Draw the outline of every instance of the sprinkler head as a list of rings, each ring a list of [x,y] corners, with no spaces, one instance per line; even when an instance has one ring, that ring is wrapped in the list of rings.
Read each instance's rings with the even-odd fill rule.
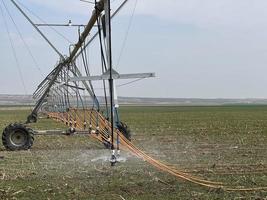
[[[97,125],[96,130],[96,135],[99,135],[99,127]]]
[[[117,162],[116,157],[117,156],[113,155],[111,157],[110,164],[111,162],[111,166],[115,166],[116,162]]]
[[[112,150],[112,153],[110,161],[111,165],[111,166],[115,166],[115,165],[117,161],[115,154],[115,150]]]

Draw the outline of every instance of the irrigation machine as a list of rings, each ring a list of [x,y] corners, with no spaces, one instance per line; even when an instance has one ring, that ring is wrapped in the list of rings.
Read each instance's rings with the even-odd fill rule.
[[[4,147],[8,150],[26,150],[31,148],[34,142],[34,136],[36,132],[30,128],[29,124],[37,122],[39,113],[44,113],[47,117],[52,118],[65,124],[69,127],[67,134],[83,132],[83,133],[92,135],[105,144],[105,146],[111,150],[111,163],[113,166],[116,162],[116,157],[120,152],[120,138],[131,140],[131,134],[127,125],[120,120],[119,113],[118,97],[116,91],[115,79],[142,79],[156,76],[152,73],[121,74],[115,71],[112,60],[112,33],[111,20],[122,8],[127,2],[127,0],[123,1],[115,11],[111,14],[111,4],[110,0],[104,0],[96,1],[90,19],[86,25],[74,25],[70,20],[68,24],[36,24],[27,14],[22,4],[14,0],[10,0],[17,9],[40,35],[59,56],[59,60],[53,69],[38,86],[32,97],[37,101],[34,108],[27,118],[26,123],[11,123],[3,130],[2,140]],[[69,56],[63,55],[41,30],[39,26],[77,26],[79,30],[79,36],[77,44],[69,46]],[[101,67],[101,75],[93,75],[88,63],[90,59],[87,52],[91,43],[95,38],[99,40]],[[93,84],[94,80],[102,83],[103,90],[102,105],[96,94]],[[90,97],[89,101],[86,97]]]

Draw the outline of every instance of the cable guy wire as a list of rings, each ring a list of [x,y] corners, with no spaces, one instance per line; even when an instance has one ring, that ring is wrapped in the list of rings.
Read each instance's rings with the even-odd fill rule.
[[[26,88],[25,83],[21,69],[18,59],[14,45],[10,32],[8,25],[8,24],[5,17],[4,12],[1,5],[0,4],[0,8],[1,14],[4,20],[4,24],[8,35],[12,51],[13,55],[15,59],[16,66],[18,70],[18,71],[21,81],[25,94],[27,94],[27,92]]]
[[[5,0],[2,0],[2,2],[6,10],[6,11],[8,14],[16,29],[20,37],[24,44],[24,45],[30,56],[31,57],[34,64],[34,65],[43,77],[44,77],[44,73],[43,75],[42,71],[39,66],[34,56],[33,55],[32,51],[30,49],[29,45],[28,45],[23,37],[23,36],[13,18],[4,1]]]

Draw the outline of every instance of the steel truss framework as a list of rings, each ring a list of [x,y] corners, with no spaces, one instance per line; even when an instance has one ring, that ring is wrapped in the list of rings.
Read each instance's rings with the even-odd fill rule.
[[[27,118],[26,124],[37,122],[38,112],[55,113],[61,113],[64,117],[64,113],[68,113],[70,109],[86,110],[90,109],[94,110],[98,113],[103,113],[104,117],[109,121],[111,127],[107,130],[105,141],[112,150],[112,163],[116,161],[114,146],[114,129],[118,129],[127,135],[128,133],[127,125],[121,122],[119,116],[117,95],[115,88],[114,79],[140,79],[154,77],[154,73],[124,74],[120,74],[113,69],[112,58],[112,43],[111,20],[128,1],[124,0],[111,16],[111,5],[110,0],[103,0],[95,1],[95,6],[90,19],[81,34],[79,30],[79,37],[78,42],[70,47],[69,56],[64,56],[44,34],[38,27],[47,25],[35,24],[15,0],[10,0],[14,5],[27,20],[51,47],[59,56],[60,58],[53,69],[39,85],[33,95],[34,99],[36,100],[36,104],[30,115]],[[88,50],[90,44],[97,36],[99,37],[101,57],[102,75],[92,75],[90,72]],[[92,81],[102,81],[105,101],[102,107],[99,100],[95,93]],[[67,123],[73,132],[77,126],[77,119],[72,119]],[[87,128],[87,121],[86,117],[91,121],[92,116],[87,116],[84,115],[83,123],[84,130],[93,128],[91,124]],[[91,37],[88,36],[96,26],[97,32]],[[117,150],[119,150],[119,137],[117,137]],[[91,99],[86,101],[86,96]],[[51,27],[54,24],[46,24]],[[100,126],[96,124],[96,129]],[[80,30],[81,26],[77,26]],[[128,134],[128,139],[131,137]]]
[[[162,162],[151,157],[132,144],[127,134],[127,125],[121,123],[119,119],[117,99],[113,79],[144,78],[153,77],[154,73],[136,74],[120,74],[115,71],[112,66],[111,27],[110,0],[101,0],[95,3],[95,9],[93,10],[91,18],[86,26],[77,43],[71,51],[69,56],[63,56],[24,12],[14,0],[11,1],[55,51],[61,57],[55,67],[39,85],[33,96],[37,101],[32,113],[28,116],[27,123],[37,122],[37,115],[40,110],[53,119],[60,121],[73,129],[87,132],[103,143],[112,150],[111,160],[111,165],[116,164],[115,148],[119,151],[119,145],[122,144],[122,148],[128,150],[149,163],[156,168],[166,172],[176,177],[198,185],[214,189],[222,189],[228,191],[258,191],[267,190],[267,187],[248,188],[240,187],[231,187],[220,182],[206,180],[200,177],[196,177],[177,169],[173,166]],[[20,150],[29,149],[32,145],[34,138],[34,132],[28,127],[23,124],[13,123],[5,128],[2,138],[4,146],[10,150]],[[101,48],[102,74],[97,76],[91,76],[88,65],[88,57],[86,49],[90,43],[98,34]],[[107,96],[105,87],[108,80],[109,92],[109,102],[105,99],[106,106],[104,112],[100,105],[99,100],[95,94],[92,82],[98,80],[103,81],[105,97]],[[86,43],[86,39],[94,26],[98,27],[98,32]],[[85,101],[85,97],[81,95],[81,91],[87,92],[91,98],[90,108]],[[82,60],[84,71],[79,68],[78,63],[78,59]],[[114,12],[113,17],[127,1],[125,0],[119,8]],[[114,137],[118,143],[114,145]],[[104,44],[106,48],[103,48]]]

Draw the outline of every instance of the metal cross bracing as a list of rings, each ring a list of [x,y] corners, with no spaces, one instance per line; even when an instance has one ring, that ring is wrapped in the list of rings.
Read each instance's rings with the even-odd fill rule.
[[[214,189],[221,189],[229,191],[256,191],[267,190],[267,187],[248,188],[240,187],[231,187],[220,182],[206,180],[200,177],[193,176],[174,167],[151,157],[131,143],[129,133],[126,125],[119,121],[119,117],[116,89],[113,79],[144,78],[153,77],[154,73],[136,74],[120,74],[113,69],[112,62],[111,29],[110,19],[116,14],[127,1],[125,0],[119,8],[110,16],[110,0],[101,0],[95,3],[95,7],[90,20],[81,34],[77,43],[70,52],[69,56],[63,56],[24,12],[14,0],[10,0],[49,44],[60,56],[60,60],[56,64],[54,68],[39,85],[33,95],[36,100],[36,104],[32,112],[27,119],[27,123],[36,122],[38,112],[41,111],[45,113],[51,118],[61,122],[69,126],[72,130],[83,131],[105,144],[106,147],[112,149],[111,164],[114,165],[116,161],[115,153],[114,149],[119,150],[121,143],[121,148],[128,150],[133,154],[141,158],[155,167],[176,177],[198,185]],[[4,129],[2,138],[4,146],[10,150],[21,150],[31,148],[34,138],[34,132],[27,125],[16,123],[12,123]],[[97,36],[99,36],[101,51],[101,64],[102,74],[96,76],[91,74],[88,64],[88,58],[87,49],[90,43]],[[102,104],[95,93],[92,81],[98,81],[102,81],[105,100]],[[93,27],[97,27],[98,31],[86,43],[89,33]],[[107,99],[106,85],[109,90],[109,102]]]
[[[112,151],[111,163],[114,164],[116,162],[115,151],[115,129],[119,130],[125,134],[130,140],[129,132],[126,125],[120,121],[119,112],[118,99],[115,87],[114,79],[128,79],[132,78],[139,79],[152,77],[156,76],[152,73],[130,74],[120,74],[113,69],[112,56],[112,33],[111,20],[128,1],[124,0],[118,8],[111,15],[111,5],[110,0],[103,0],[95,1],[95,6],[92,12],[91,17],[81,33],[81,27],[79,26],[79,36],[77,44],[69,46],[69,56],[63,55],[41,30],[39,24],[35,24],[15,0],[10,0],[19,11],[34,28],[59,56],[59,60],[55,65],[53,69],[38,86],[33,95],[36,103],[31,113],[27,118],[26,124],[37,122],[39,112],[52,113],[57,113],[64,116],[72,109],[81,110],[85,113],[88,109],[92,110],[90,115],[83,115],[83,124],[84,130],[90,130],[91,122],[96,119],[92,119],[93,110],[98,113],[103,113],[104,118],[110,122],[110,127],[107,131],[106,136],[109,137],[109,146]],[[100,70],[102,74],[98,75],[92,74],[89,65],[89,50],[90,44],[98,35],[99,41],[101,63]],[[4,138],[6,148],[13,150],[25,149],[31,147],[33,141],[21,141],[21,145],[12,146],[12,141],[8,141],[8,138]],[[101,81],[103,88],[103,98],[98,99],[92,81]],[[74,132],[78,122],[77,116],[73,119],[64,123],[71,128]],[[117,135],[116,140],[116,147],[119,153],[119,138]],[[93,28],[97,28],[96,32],[90,36]],[[97,123],[96,128],[97,131],[99,127]]]

